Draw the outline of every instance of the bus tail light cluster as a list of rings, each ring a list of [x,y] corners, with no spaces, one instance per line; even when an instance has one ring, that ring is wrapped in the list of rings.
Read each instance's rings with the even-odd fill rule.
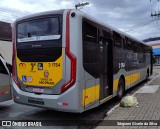
[[[20,85],[17,78],[15,68],[16,70],[15,63],[16,50],[15,37],[15,25],[13,25],[12,28],[12,36],[13,48],[12,61],[12,77],[14,81],[17,85],[20,89]]]
[[[64,85],[63,85],[61,89],[61,93],[65,92],[65,91],[75,84],[76,80],[76,62],[77,62],[76,58],[70,51],[70,31],[69,27],[70,29],[70,25],[69,21],[70,23],[69,19],[70,15],[70,9],[67,13],[66,18],[66,54],[70,60],[71,62],[70,74],[70,78],[69,82],[68,82]]]

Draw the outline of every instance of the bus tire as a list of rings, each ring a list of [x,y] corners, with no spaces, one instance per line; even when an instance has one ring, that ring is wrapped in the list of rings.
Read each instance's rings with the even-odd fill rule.
[[[124,89],[125,85],[124,80],[121,78],[120,77],[118,84],[117,97],[118,101],[119,100],[123,97],[124,93]]]
[[[148,80],[149,76],[149,70],[148,68],[146,75],[146,80]]]

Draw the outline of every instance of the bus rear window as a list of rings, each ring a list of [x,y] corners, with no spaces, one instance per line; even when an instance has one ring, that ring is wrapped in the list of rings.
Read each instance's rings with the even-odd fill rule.
[[[18,30],[17,28],[18,33],[17,38],[18,36],[18,42],[28,42],[33,41],[50,40],[54,40],[59,39],[61,38],[60,31],[60,20],[57,16],[57,18],[53,17],[55,18],[44,18],[33,20],[32,20],[18,24]]]

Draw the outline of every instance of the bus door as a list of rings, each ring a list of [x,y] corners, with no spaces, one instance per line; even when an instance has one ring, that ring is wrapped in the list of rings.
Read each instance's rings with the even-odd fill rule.
[[[112,91],[113,75],[112,66],[113,62],[112,57],[112,40],[107,38],[101,37],[100,36],[99,47],[99,51],[101,52],[98,52],[102,54],[100,54],[102,61],[100,62],[104,62],[102,64],[103,71],[102,69],[103,73],[101,74],[100,81],[100,100],[108,96],[112,95],[113,91],[112,93],[113,89]]]
[[[7,101],[5,100],[10,100],[11,98],[11,89],[9,81],[9,74],[0,57],[0,102]]]

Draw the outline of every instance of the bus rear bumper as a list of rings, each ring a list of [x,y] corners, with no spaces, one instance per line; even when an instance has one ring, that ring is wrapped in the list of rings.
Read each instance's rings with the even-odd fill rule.
[[[77,87],[78,83],[78,82],[73,86],[65,92],[63,94],[57,95],[51,95],[37,94],[23,91],[19,89],[19,88],[13,80],[12,78],[11,83],[12,81],[13,93],[13,98],[14,102],[21,104],[32,106],[48,108],[55,110],[67,112],[81,112],[80,109],[79,95],[78,92],[79,92]]]

